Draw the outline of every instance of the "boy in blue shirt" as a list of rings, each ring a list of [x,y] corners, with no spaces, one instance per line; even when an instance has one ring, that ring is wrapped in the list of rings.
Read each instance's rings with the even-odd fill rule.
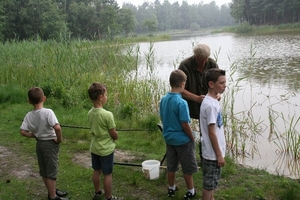
[[[163,124],[163,134],[167,147],[167,155],[168,185],[169,183],[168,196],[174,198],[175,192],[178,188],[175,184],[175,173],[177,170],[179,162],[182,168],[186,185],[188,190],[184,198],[187,199],[191,199],[196,196],[196,192],[194,188],[193,176],[192,174],[198,171],[198,168],[195,154],[195,150],[194,137],[190,125],[190,118],[188,105],[186,101],[182,98],[181,94],[184,90],[187,77],[182,70],[174,70],[170,75],[169,81],[171,87],[171,91],[166,94],[161,100],[160,105],[160,117]]]

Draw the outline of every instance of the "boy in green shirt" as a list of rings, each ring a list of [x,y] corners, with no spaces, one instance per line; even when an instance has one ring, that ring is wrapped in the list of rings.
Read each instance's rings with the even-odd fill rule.
[[[115,142],[118,138],[118,133],[117,133],[113,115],[110,111],[105,110],[103,107],[107,100],[107,89],[105,85],[100,83],[94,82],[88,89],[89,98],[93,101],[93,107],[88,113],[88,121],[92,138],[90,145],[90,148],[92,160],[92,167],[94,170],[92,178],[94,186],[95,191],[94,195],[93,200],[99,200],[101,195],[100,182],[100,176],[102,172],[104,176],[104,182],[105,200],[118,199],[123,199],[113,196],[112,195],[112,177],[114,157]]]

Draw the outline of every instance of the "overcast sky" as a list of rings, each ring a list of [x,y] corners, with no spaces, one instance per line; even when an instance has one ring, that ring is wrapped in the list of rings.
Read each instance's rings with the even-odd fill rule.
[[[119,6],[123,6],[121,5],[125,2],[131,2],[129,3],[136,5],[134,6],[142,5],[144,1],[148,2],[152,2],[152,3],[156,0],[116,0]],[[185,0],[189,5],[194,4],[200,4],[198,3],[203,2],[205,4],[212,2],[214,0]],[[231,0],[215,0],[216,4],[219,6],[226,4],[231,2]],[[182,1],[183,0],[168,0],[171,4],[178,1],[181,6]],[[163,3],[164,1],[165,0],[160,0],[160,3]]]

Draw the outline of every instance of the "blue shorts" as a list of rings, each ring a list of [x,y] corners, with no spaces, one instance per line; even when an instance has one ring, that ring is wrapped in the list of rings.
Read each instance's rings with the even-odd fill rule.
[[[113,170],[114,152],[109,155],[105,156],[101,156],[91,153],[92,163],[92,168],[95,170],[101,170],[104,175],[107,175],[112,174]]]
[[[178,168],[178,163],[180,163],[182,168],[183,174],[189,174],[189,175],[197,172],[198,171],[198,167],[195,154],[195,146],[194,142],[190,141],[187,143],[179,146],[167,145],[167,168],[168,172],[176,172]]]
[[[221,175],[221,167],[219,167],[217,161],[215,160],[208,160],[203,158],[202,160],[202,164],[203,182],[203,189],[208,190],[214,190],[218,185]]]

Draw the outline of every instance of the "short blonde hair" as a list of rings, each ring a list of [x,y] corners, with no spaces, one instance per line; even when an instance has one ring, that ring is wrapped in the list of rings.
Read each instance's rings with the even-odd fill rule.
[[[194,56],[202,58],[208,58],[210,55],[210,47],[208,45],[199,43],[197,44],[193,47]]]

